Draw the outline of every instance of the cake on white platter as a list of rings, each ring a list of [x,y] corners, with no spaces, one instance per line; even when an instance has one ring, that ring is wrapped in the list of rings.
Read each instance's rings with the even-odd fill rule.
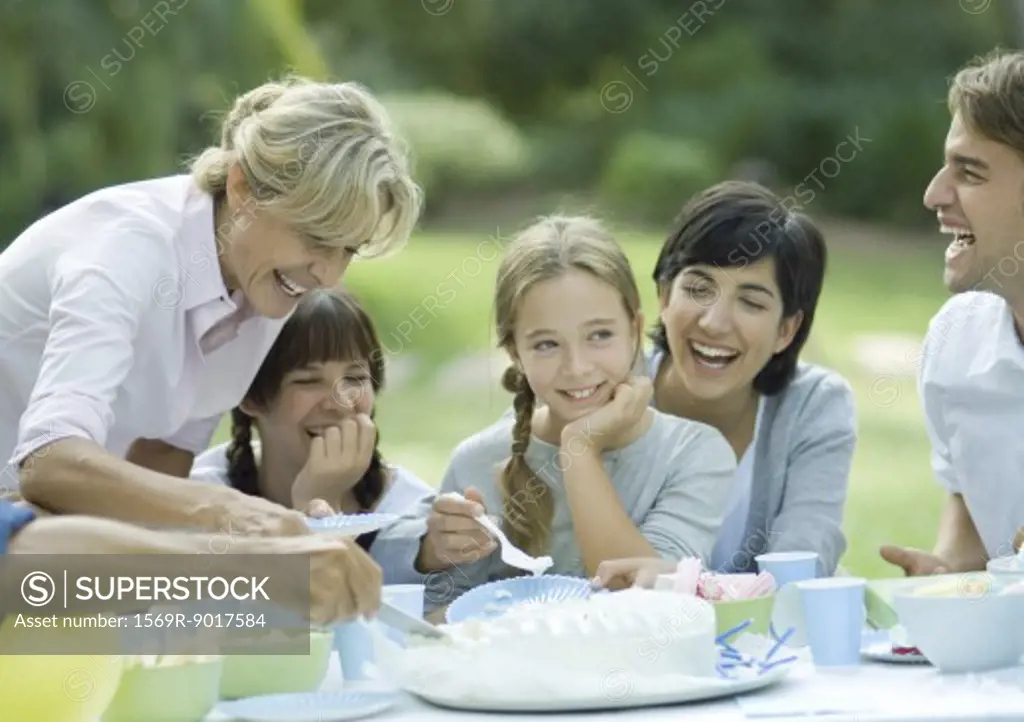
[[[693,596],[666,594],[650,590],[631,589],[618,592],[595,594],[587,599],[574,599],[518,606],[497,619],[473,620],[442,627],[452,636],[447,640],[416,638],[404,649],[394,648],[378,650],[378,666],[398,684],[411,690],[455,685],[467,696],[476,698],[565,697],[607,696],[619,693],[613,688],[626,687],[632,690],[684,684],[688,678],[715,679],[718,656],[714,610],[710,603]]]

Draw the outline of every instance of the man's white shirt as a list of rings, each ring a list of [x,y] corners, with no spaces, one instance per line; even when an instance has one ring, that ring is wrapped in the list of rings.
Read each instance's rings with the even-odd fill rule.
[[[924,409],[927,432],[932,446],[931,463],[939,483],[949,492],[961,494],[990,558],[1012,554],[1012,541],[1017,529],[1024,526],[1024,347],[1017,335],[1010,306],[1000,297],[983,291],[958,294],[946,302],[930,323],[922,352],[919,391]]]

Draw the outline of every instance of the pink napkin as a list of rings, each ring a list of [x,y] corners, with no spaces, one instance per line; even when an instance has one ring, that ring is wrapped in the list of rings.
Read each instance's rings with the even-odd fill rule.
[[[775,580],[770,573],[764,572],[757,574],[716,574],[704,570],[701,560],[696,557],[685,557],[679,561],[673,574],[663,576],[669,583],[661,588],[678,593],[696,596],[711,601],[720,601],[756,598],[766,596],[774,592],[776,588]]]
[[[698,586],[697,595],[710,601],[722,601],[759,598],[771,594],[775,589],[775,581],[771,574],[764,572],[757,574],[717,574],[707,573],[702,576]]]
[[[696,595],[697,593],[699,580],[702,573],[702,564],[700,559],[695,557],[688,557],[681,559],[677,565],[676,570],[673,576],[674,580],[673,590],[679,593],[690,595]]]

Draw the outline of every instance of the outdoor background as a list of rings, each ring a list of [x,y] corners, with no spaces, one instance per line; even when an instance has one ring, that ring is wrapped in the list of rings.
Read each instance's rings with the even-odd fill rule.
[[[320,78],[361,81],[382,97],[413,146],[428,202],[422,228],[404,251],[392,259],[355,264],[345,279],[371,309],[389,352],[389,382],[377,412],[385,455],[437,484],[453,445],[493,420],[509,403],[496,380],[505,363],[495,352],[489,312],[497,255],[512,234],[542,212],[584,210],[601,216],[619,233],[644,290],[647,316],[657,315],[650,273],[663,234],[690,194],[728,176],[765,181],[826,226],[831,256],[826,288],[805,357],[840,371],[857,391],[859,436],[845,519],[850,548],[843,563],[856,574],[893,575],[876,555],[882,541],[931,547],[941,496],[929,470],[928,449],[914,383],[925,325],[947,297],[941,282],[944,243],[920,197],[942,159],[947,77],[977,53],[1020,43],[1022,7],[1011,0],[256,0],[0,0],[0,248],[44,212],[105,185],[182,171],[184,158],[214,138],[217,119],[234,95],[289,70]]]

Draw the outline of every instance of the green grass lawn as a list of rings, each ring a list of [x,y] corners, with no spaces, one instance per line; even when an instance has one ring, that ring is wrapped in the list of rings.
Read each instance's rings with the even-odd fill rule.
[[[842,563],[854,573],[872,577],[895,576],[896,572],[877,557],[877,547],[884,541],[931,547],[942,496],[929,471],[928,446],[913,378],[915,355],[901,364],[908,374],[872,374],[854,358],[858,337],[875,334],[909,334],[921,338],[929,320],[947,296],[941,282],[942,248],[938,239],[933,247],[862,244],[845,237],[841,226],[831,237],[829,275],[805,358],[834,368],[848,378],[857,395],[859,438],[844,521],[850,546]],[[453,445],[489,423],[506,408],[509,399],[496,383],[485,389],[438,388],[432,379],[436,368],[457,357],[494,348],[489,312],[500,241],[484,234],[419,234],[404,251],[390,259],[355,264],[345,281],[366,303],[376,320],[384,344],[392,356],[412,355],[422,360],[420,372],[407,384],[384,392],[378,403],[377,414],[385,456],[413,470],[432,483],[438,483]],[[629,234],[621,236],[644,292],[645,311],[651,319],[657,312],[655,293],[649,277],[661,240],[653,236]],[[217,439],[227,437],[223,425]]]

